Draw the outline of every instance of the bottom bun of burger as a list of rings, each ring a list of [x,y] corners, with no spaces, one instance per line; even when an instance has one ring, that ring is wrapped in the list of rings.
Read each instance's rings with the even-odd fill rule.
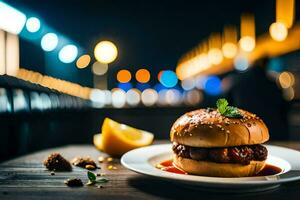
[[[243,177],[252,176],[256,174],[262,170],[265,165],[265,161],[251,161],[250,164],[246,165],[231,163],[220,163],[205,161],[198,161],[186,158],[183,158],[176,155],[174,155],[173,164],[177,167],[181,169],[190,174],[205,176],[222,177]]]

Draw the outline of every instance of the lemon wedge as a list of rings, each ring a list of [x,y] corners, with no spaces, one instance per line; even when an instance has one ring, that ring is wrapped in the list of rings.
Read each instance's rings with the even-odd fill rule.
[[[93,142],[96,148],[101,151],[103,150],[102,141],[102,134],[95,134],[93,138]]]
[[[98,134],[94,136],[94,144],[96,148],[109,154],[112,156],[120,156],[130,150],[141,147],[149,145],[153,142],[154,136],[152,133],[131,127],[125,124],[121,124],[109,118],[105,118],[102,127],[102,135]]]

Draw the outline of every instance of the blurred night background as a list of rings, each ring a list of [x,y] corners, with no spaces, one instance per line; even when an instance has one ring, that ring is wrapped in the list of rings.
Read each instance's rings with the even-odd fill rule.
[[[221,97],[227,98],[230,104],[257,114],[264,120],[270,130],[271,140],[300,140],[300,3],[295,0],[252,0],[168,1],[84,0],[43,0],[0,0],[0,161],[42,149],[70,144],[92,144],[93,135],[99,132],[104,118],[109,117],[119,122],[152,132],[156,139],[168,139],[170,127],[179,116],[190,110],[205,107],[215,107],[216,100]]]

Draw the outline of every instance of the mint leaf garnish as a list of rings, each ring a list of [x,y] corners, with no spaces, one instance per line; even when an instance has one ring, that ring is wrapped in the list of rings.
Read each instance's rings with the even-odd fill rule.
[[[231,118],[241,118],[242,116],[242,115],[238,108],[237,107],[229,106],[228,106],[229,104],[227,100],[223,98],[222,99],[218,99],[216,103],[218,110],[221,114],[221,115]]]
[[[95,182],[96,180],[96,176],[93,172],[89,171],[87,173],[88,178],[90,182]]]

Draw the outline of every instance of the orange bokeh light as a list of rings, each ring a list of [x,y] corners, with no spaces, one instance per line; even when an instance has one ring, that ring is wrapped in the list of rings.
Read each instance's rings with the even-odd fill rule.
[[[145,83],[149,82],[150,78],[150,72],[146,69],[140,69],[136,72],[135,76],[136,80],[141,83]]]
[[[117,74],[117,80],[121,83],[126,83],[130,81],[131,79],[131,75],[130,71],[123,69],[124,70],[120,70]]]
[[[161,76],[163,72],[163,70],[162,70],[158,73],[158,77],[157,75],[159,82],[161,77]]]

